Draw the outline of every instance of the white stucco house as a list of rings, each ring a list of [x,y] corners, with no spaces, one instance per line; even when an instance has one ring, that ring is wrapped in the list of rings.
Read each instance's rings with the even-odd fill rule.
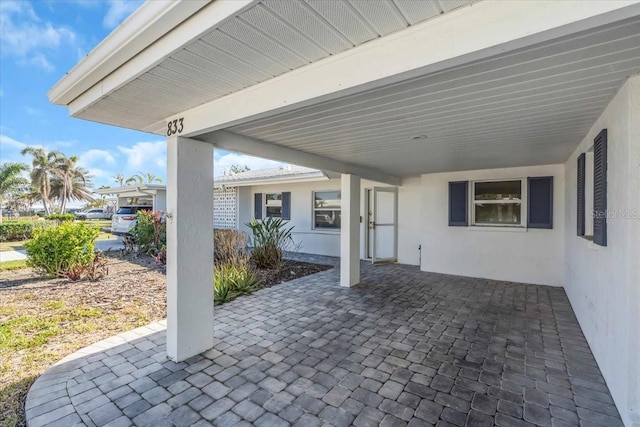
[[[212,347],[214,322],[212,276],[213,146],[340,174],[341,178],[289,186],[291,213],[299,202],[308,210],[299,226],[340,252],[340,285],[349,287],[360,282],[360,258],[396,259],[427,271],[564,287],[626,426],[640,425],[640,17],[639,1],[393,1],[383,2],[219,0],[215,1],[146,2],[49,91],[51,102],[66,106],[74,117],[167,136],[168,288],[167,349],[170,358],[182,360]],[[245,203],[268,213],[267,197],[277,186],[266,185],[246,196]]]
[[[116,202],[116,211],[120,206],[131,205],[145,205],[150,206],[153,211],[166,211],[166,186],[158,184],[142,184],[136,185],[99,189],[94,192],[101,195],[110,195],[115,196]]]

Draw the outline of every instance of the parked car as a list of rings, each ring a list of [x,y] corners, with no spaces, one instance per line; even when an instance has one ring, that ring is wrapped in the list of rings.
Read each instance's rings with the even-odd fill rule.
[[[112,219],[111,234],[124,235],[129,234],[130,230],[135,226],[137,213],[142,210],[145,211],[151,211],[153,206],[145,205],[132,205],[128,206],[123,206],[119,208],[113,216]]]
[[[92,209],[85,211],[75,213],[76,219],[80,220],[99,219],[111,219],[114,214],[103,209]]]

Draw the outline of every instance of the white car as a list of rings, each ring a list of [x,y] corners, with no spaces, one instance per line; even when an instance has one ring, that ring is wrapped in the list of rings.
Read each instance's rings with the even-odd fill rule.
[[[123,206],[119,208],[113,216],[112,219],[111,233],[118,235],[125,235],[130,233],[130,231],[134,226],[136,222],[136,216],[139,210],[151,211],[152,207],[147,205],[141,206],[134,206]]]
[[[76,219],[80,220],[97,219],[111,219],[113,214],[103,209],[93,209],[89,210],[75,213]]]

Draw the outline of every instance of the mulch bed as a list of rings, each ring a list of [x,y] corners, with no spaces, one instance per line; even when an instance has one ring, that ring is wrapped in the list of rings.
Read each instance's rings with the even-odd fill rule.
[[[290,260],[285,260],[278,270],[270,270],[266,269],[258,270],[258,274],[260,278],[262,287],[269,287],[286,282],[333,268],[332,266],[302,262]]]

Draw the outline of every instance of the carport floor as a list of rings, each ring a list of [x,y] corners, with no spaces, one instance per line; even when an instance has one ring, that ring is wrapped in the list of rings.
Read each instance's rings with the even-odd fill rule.
[[[338,287],[338,271],[333,269],[266,289],[215,308],[215,348],[179,364],[168,361],[165,351],[165,323],[161,322],[107,339],[70,355],[40,377],[30,391],[26,404],[28,426],[108,425],[112,426],[161,425],[354,426],[451,426],[561,426],[582,425],[619,426],[623,425],[603,378],[562,288],[548,287],[420,272],[416,266],[362,264],[362,284],[350,289]]]

